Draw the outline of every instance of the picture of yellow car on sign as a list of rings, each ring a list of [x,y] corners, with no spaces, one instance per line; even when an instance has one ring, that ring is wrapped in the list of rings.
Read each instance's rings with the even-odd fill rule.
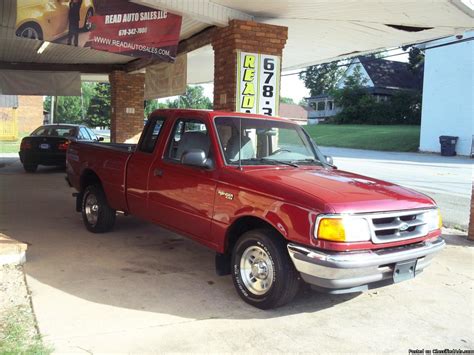
[[[80,32],[88,32],[91,28],[90,19],[94,14],[94,6],[92,0],[18,0],[17,7],[16,35],[20,37],[49,41],[54,41],[68,35],[68,44],[73,44],[77,46],[77,38]]]

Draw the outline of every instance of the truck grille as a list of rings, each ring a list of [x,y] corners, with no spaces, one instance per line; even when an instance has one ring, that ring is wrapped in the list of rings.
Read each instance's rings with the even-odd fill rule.
[[[369,221],[371,221],[372,237],[372,241],[377,244],[404,240],[421,237],[428,233],[427,219],[429,211],[425,210],[421,211],[415,211],[402,211],[390,213],[383,213],[370,216]]]

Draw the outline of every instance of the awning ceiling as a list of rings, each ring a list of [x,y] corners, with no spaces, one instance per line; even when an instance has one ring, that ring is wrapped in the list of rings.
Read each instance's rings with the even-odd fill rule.
[[[404,1],[370,0],[363,1],[291,0],[259,0],[255,1],[241,0],[134,0],[134,2],[166,10],[184,16],[180,39],[185,39],[210,26],[225,26],[230,18],[251,19],[256,21],[289,27],[289,35],[283,58],[283,70],[302,68],[309,65],[371,51],[424,41],[461,33],[474,27],[474,18],[472,0],[416,0]],[[14,37],[16,0],[5,0],[0,2],[0,62],[44,63],[57,64],[123,64],[135,59],[130,57],[52,43],[43,54],[36,53],[41,42]],[[211,47],[207,46],[189,54],[188,63],[188,83],[212,81],[213,75],[213,53]]]

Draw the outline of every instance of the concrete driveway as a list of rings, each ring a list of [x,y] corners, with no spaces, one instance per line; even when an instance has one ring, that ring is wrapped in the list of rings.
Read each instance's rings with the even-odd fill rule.
[[[74,212],[74,201],[64,181],[64,171],[41,167],[36,174],[24,174],[18,161],[11,161],[0,169],[0,231],[29,245],[25,268],[40,331],[59,353],[159,352],[268,353],[323,352],[390,352],[407,353],[409,349],[455,348],[474,349],[472,314],[473,308],[473,244],[455,236],[448,237],[448,246],[425,272],[413,280],[362,294],[344,295],[327,295],[305,290],[291,304],[275,311],[261,311],[244,304],[234,291],[230,277],[217,277],[214,272],[212,252],[171,232],[130,217],[119,217],[114,232],[98,236],[85,231],[79,213]]]
[[[466,231],[469,223],[471,192],[472,194],[473,168],[474,160],[466,157],[444,157],[432,154],[386,152],[326,147],[321,147],[322,152],[333,157],[335,165],[342,170],[346,170],[392,182],[419,191],[433,198],[439,206],[443,215],[444,225],[461,229]]]

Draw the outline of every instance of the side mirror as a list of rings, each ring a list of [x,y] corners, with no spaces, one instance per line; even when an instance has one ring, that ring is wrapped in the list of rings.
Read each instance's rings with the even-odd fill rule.
[[[98,141],[100,142],[104,141],[104,137],[98,137]]]
[[[333,158],[330,156],[325,156],[326,161],[329,165],[333,166],[334,165]]]
[[[212,160],[207,158],[206,154],[203,150],[199,149],[192,149],[188,151],[187,151],[182,155],[181,162],[183,165],[187,165],[209,169],[213,168],[213,164]]]

